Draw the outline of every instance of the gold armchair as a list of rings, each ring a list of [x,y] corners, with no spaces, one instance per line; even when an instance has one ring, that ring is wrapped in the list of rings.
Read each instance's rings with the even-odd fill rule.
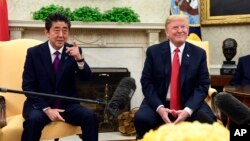
[[[23,67],[26,55],[27,49],[35,45],[42,43],[42,41],[30,39],[18,39],[4,42],[0,42],[0,67],[1,65],[0,74],[0,87],[5,87],[10,89],[14,89],[21,90],[22,76]],[[0,141],[20,141],[23,128],[22,126],[24,120],[22,116],[22,109],[24,101],[26,97],[23,95],[8,93],[0,93],[0,95],[4,96],[6,101],[6,116],[7,125],[0,129]],[[54,139],[57,140],[62,137],[64,137],[72,135],[81,134],[81,129],[79,126],[75,126],[62,122],[57,121],[49,124],[43,129],[41,139],[44,140]]]

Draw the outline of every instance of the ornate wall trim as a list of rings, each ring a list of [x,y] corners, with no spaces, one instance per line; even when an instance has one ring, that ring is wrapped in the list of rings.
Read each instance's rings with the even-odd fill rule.
[[[72,23],[70,41],[74,40],[82,47],[130,47],[145,47],[157,43],[159,43],[162,35],[164,35],[160,33],[164,32],[164,24],[156,23],[103,23],[105,22],[88,23],[73,21]],[[37,39],[44,40],[44,36],[43,32],[44,26],[44,21],[36,21],[32,20],[28,21],[14,20],[10,20],[9,23],[11,35],[11,39],[22,38],[33,38]],[[17,29],[23,29],[21,30],[15,30]]]

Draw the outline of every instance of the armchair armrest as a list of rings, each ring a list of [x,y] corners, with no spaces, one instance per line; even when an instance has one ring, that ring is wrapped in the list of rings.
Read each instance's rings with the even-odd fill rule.
[[[216,89],[210,87],[208,91],[208,93],[209,97],[213,97],[218,93]]]
[[[1,127],[0,129],[0,140],[2,141],[3,139],[2,140],[3,136],[3,133]]]
[[[210,87],[208,91],[208,95],[206,99],[205,100],[208,104],[217,118],[220,120],[221,119],[221,115],[220,111],[215,104],[214,98],[218,93],[216,89]]]

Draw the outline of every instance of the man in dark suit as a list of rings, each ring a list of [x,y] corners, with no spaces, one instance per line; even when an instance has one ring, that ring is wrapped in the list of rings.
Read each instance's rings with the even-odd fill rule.
[[[204,50],[192,44],[185,42],[188,35],[189,28],[188,25],[188,17],[184,15],[170,15],[166,21],[165,26],[165,33],[169,40],[149,47],[146,52],[146,58],[141,78],[142,91],[144,95],[144,99],[138,111],[135,116],[134,123],[138,139],[142,138],[144,134],[151,129],[155,129],[161,125],[167,123],[172,123],[177,124],[183,121],[191,121],[198,120],[202,122],[207,122],[211,123],[216,121],[216,117],[204,100],[207,96],[210,82],[206,59],[206,54]],[[170,69],[172,69],[171,65],[174,59],[175,50],[179,49],[178,55],[179,57],[178,63],[180,64],[179,77],[179,83],[175,86],[171,86],[171,82],[172,76],[176,73]],[[179,109],[170,108],[172,97],[171,91],[175,89],[179,84],[180,88],[178,89],[180,97],[179,101],[180,105]]]
[[[238,61],[237,67],[234,74],[233,74],[230,84],[233,85],[250,85],[250,64],[249,66],[250,59],[250,55],[245,55],[247,56],[240,57]]]
[[[88,80],[91,76],[91,71],[89,66],[82,56],[80,48],[74,43],[71,45],[67,43],[71,24],[68,18],[63,15],[58,13],[53,14],[49,15],[45,21],[45,33],[48,38],[48,41],[34,47],[28,49],[24,68],[22,88],[26,91],[31,91],[51,94],[74,97],[77,97],[77,92],[75,86],[75,76],[82,80]],[[24,104],[23,111],[23,116],[25,120],[23,124],[23,128],[22,141],[40,141],[41,132],[45,125],[49,124],[52,121],[63,121],[75,125],[80,125],[83,132],[83,141],[98,141],[98,122],[94,111],[80,105],[79,102],[66,101],[62,100],[45,97],[30,95],[26,94],[27,99]],[[59,62],[59,67],[54,69],[55,62]],[[51,132],[60,132],[60,128],[56,131]],[[58,55],[55,54],[56,51]]]

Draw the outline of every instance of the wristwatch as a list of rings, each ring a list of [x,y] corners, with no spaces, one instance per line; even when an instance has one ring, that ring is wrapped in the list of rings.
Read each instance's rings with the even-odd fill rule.
[[[84,62],[85,60],[83,57],[82,59],[76,60],[76,62]]]

